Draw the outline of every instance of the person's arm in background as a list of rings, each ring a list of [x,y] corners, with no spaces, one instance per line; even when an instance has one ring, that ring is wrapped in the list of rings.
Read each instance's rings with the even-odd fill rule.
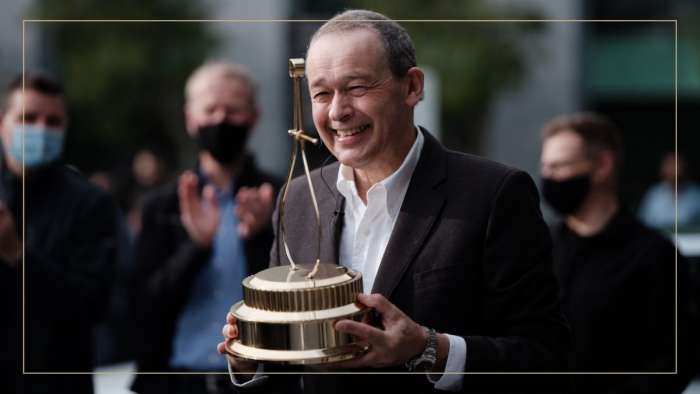
[[[196,176],[190,172],[181,177],[176,200],[171,200],[170,194],[157,194],[149,196],[142,211],[142,228],[135,246],[135,263],[131,278],[132,295],[138,298],[132,303],[137,306],[142,304],[165,313],[172,312],[183,304],[188,294],[188,290],[197,274],[211,256],[213,239],[219,222],[219,212],[211,188],[207,189],[204,198],[199,197]],[[212,206],[204,208],[203,198]],[[184,231],[185,236],[180,235]]]

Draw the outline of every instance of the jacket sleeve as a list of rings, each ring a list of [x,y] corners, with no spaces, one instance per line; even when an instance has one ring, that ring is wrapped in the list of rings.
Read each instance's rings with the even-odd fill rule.
[[[76,212],[75,222],[71,227],[65,241],[68,246],[65,256],[57,256],[46,250],[41,249],[41,245],[27,246],[25,253],[27,277],[31,280],[27,293],[31,300],[35,290],[45,295],[51,295],[51,302],[61,306],[61,313],[94,322],[104,317],[108,303],[115,263],[117,236],[117,210],[109,195],[100,193],[84,202],[82,209]],[[65,259],[65,263],[59,264],[56,259]],[[62,308],[71,308],[70,313]]]
[[[467,350],[466,371],[503,371],[507,372],[526,371],[556,371],[565,368],[569,342],[568,327],[560,311],[558,285],[553,269],[550,233],[540,214],[538,192],[531,178],[523,172],[513,170],[505,176],[492,201],[484,243],[483,268],[483,283],[485,295],[485,313],[487,336],[466,336]]]

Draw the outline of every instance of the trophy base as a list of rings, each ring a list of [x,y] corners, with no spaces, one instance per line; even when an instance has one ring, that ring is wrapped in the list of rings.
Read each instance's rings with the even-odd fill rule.
[[[322,364],[351,359],[364,353],[367,349],[355,343],[355,339],[350,335],[336,331],[333,326],[336,321],[343,319],[373,323],[373,309],[355,303],[327,310],[287,313],[261,310],[249,307],[242,302],[232,305],[231,312],[236,316],[239,337],[227,345],[227,352],[234,357],[256,361],[297,365]]]
[[[240,341],[236,340],[231,342],[227,348],[227,353],[233,357],[262,362],[270,362],[279,364],[298,365],[312,365],[329,363],[352,359],[365,353],[367,349],[357,344],[351,344],[339,347],[326,349],[298,350],[274,350],[257,348],[243,345]]]
[[[309,280],[308,275],[314,265],[300,265],[294,271],[287,266],[280,266],[267,269],[243,280],[244,300],[233,305],[230,310],[237,320],[238,337],[227,345],[227,353],[236,358],[264,362],[301,365],[322,364],[351,359],[367,351],[364,347],[357,344],[352,336],[335,330],[334,325],[337,320],[346,319],[375,325],[374,310],[356,302],[357,293],[362,292],[361,273],[342,267],[329,264],[320,264],[314,277]]]

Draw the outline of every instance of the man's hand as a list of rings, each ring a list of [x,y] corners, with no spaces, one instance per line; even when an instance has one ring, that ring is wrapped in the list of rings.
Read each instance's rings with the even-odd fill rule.
[[[18,237],[14,218],[11,212],[7,207],[4,202],[0,201],[0,259],[8,264],[12,267],[16,267],[18,265],[21,255],[21,243]]]
[[[181,219],[183,225],[192,240],[199,245],[203,247],[211,247],[219,225],[219,208],[215,196],[215,192],[213,186],[207,185],[204,189],[202,194],[204,198],[200,198],[197,188],[198,180],[197,176],[191,171],[186,171],[181,176],[179,180],[178,191]]]
[[[365,354],[355,359],[334,363],[328,367],[336,369],[371,367],[375,368],[402,365],[412,358],[422,353],[427,343],[427,336],[424,329],[391,303],[383,296],[379,294],[358,294],[358,301],[367,306],[375,309],[382,317],[383,330],[374,327],[367,324],[350,320],[340,320],[334,326],[337,331],[353,335],[361,345],[366,345],[370,348]]]
[[[270,223],[274,205],[274,192],[273,188],[268,182],[258,187],[241,187],[236,195],[236,204],[235,213],[239,220],[238,232],[242,239],[248,239],[256,234]]]
[[[221,353],[226,355],[233,371],[245,375],[241,377],[250,379],[257,370],[257,362],[247,361],[233,357],[227,354],[226,348],[229,343],[238,337],[238,333],[235,316],[230,312],[227,316],[227,324],[223,327],[222,332],[225,341],[217,344],[217,350]]]

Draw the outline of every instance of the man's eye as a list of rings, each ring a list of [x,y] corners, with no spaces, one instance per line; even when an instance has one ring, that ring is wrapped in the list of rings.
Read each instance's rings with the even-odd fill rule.
[[[36,113],[25,113],[23,118],[21,112],[18,117],[17,121],[21,123],[24,119],[24,122],[29,123],[35,123],[38,117]]]
[[[318,92],[313,95],[313,99],[316,101],[321,101],[326,100],[329,95],[328,96],[328,92]]]
[[[357,86],[352,86],[348,88],[349,92],[354,95],[361,95],[365,94],[368,88],[366,87],[368,86],[360,85],[355,85]]]

